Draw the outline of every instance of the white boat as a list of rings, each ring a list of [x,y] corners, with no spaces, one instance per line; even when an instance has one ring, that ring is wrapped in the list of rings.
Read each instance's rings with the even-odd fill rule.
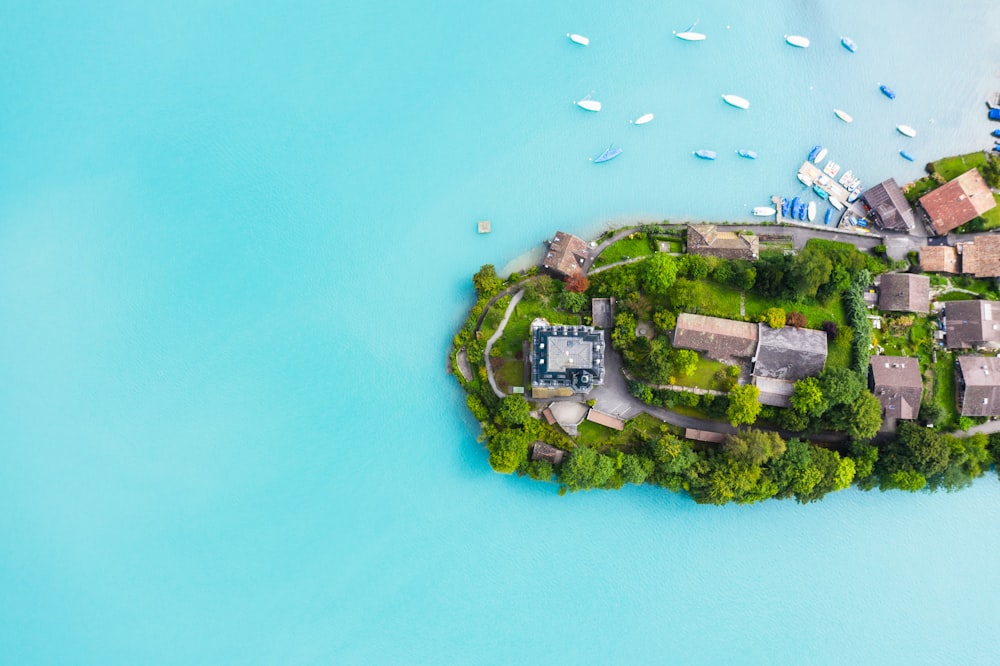
[[[647,113],[642,115],[633,121],[630,121],[631,124],[639,125],[646,124],[654,119],[654,114],[650,113]]]
[[[602,106],[600,102],[595,100],[589,99],[589,95],[588,97],[574,102],[577,106],[585,110],[593,112],[597,112],[601,110]]]
[[[567,37],[572,41],[577,44],[584,46],[589,46],[589,38],[575,33],[567,33]]]
[[[838,109],[834,109],[834,114],[840,119],[846,123],[850,123],[853,122],[853,117],[842,110]]]
[[[828,200],[831,205],[839,211],[843,211],[845,207],[843,203],[837,199],[830,197]]]
[[[826,163],[823,169],[823,173],[824,173],[834,179],[840,171],[841,167],[837,164],[831,160]]]
[[[816,214],[816,209],[817,209],[815,201],[810,201],[807,208],[807,219],[810,221],[814,221]]]
[[[810,45],[810,41],[806,37],[795,35],[785,35],[785,41],[790,45],[800,48],[806,48]]]
[[[814,163],[818,164],[825,158],[828,153],[828,149],[824,147],[819,152],[814,159]]]
[[[805,174],[800,171],[797,175],[798,180],[802,183],[807,186],[813,186],[813,181]]]
[[[680,32],[681,33],[674,32],[674,35],[680,39],[687,41],[701,41],[707,39],[705,34],[690,31]]]
[[[904,125],[898,125],[896,128],[898,132],[908,137],[914,137],[916,134],[916,130],[910,126]]]
[[[742,109],[748,109],[750,105],[749,101],[739,96],[730,94],[723,94],[722,97],[726,103],[734,107]]]
[[[776,214],[776,209],[772,207],[763,206],[753,207],[753,216],[764,217],[770,216]]]

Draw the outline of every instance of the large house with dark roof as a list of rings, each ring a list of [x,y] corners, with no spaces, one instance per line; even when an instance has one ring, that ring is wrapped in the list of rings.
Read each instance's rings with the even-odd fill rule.
[[[921,206],[927,214],[936,233],[943,235],[983,214],[996,206],[996,202],[990,189],[977,169],[972,169],[919,198]]]
[[[923,384],[918,359],[898,356],[873,356],[870,360],[870,387],[872,392],[878,399],[882,406],[884,420],[890,427],[896,419],[914,419],[918,417],[923,391]]]
[[[930,295],[930,280],[928,276],[905,273],[887,273],[880,276],[878,308],[882,311],[901,311],[925,314],[929,311]]]
[[[993,357],[964,355],[959,357],[956,372],[957,402],[961,415],[973,417],[992,416],[1000,416],[1000,359]]]
[[[588,393],[595,385],[603,384],[605,350],[603,333],[590,326],[552,325],[545,319],[534,319],[531,325],[531,350],[529,356],[532,392],[533,398],[545,398]]]
[[[753,372],[754,384],[761,390],[759,399],[762,404],[788,408],[795,381],[811,376],[816,376],[823,370],[827,356],[827,333],[812,329],[789,327],[775,329],[761,323],[759,327],[759,338],[754,360]]]
[[[945,304],[946,346],[951,349],[1000,348],[1000,302],[980,300],[967,300],[965,301],[950,301]]]
[[[884,229],[904,232],[912,230],[915,226],[915,217],[912,208],[894,179],[891,178],[870,188],[863,193],[862,197],[874,214],[876,222]]]
[[[543,260],[543,267],[550,270],[559,275],[566,276],[574,275],[582,272],[584,266],[590,255],[587,243],[576,236],[559,231],[555,235]]]
[[[754,234],[747,231],[719,231],[717,225],[711,224],[694,224],[687,227],[687,251],[692,254],[718,257],[732,260],[741,259],[756,261],[759,257],[759,238]]]
[[[756,349],[758,340],[758,326],[751,323],[687,313],[683,313],[678,316],[672,345],[676,348],[695,350],[702,353],[709,358],[719,361],[730,361],[735,359],[752,357]]]

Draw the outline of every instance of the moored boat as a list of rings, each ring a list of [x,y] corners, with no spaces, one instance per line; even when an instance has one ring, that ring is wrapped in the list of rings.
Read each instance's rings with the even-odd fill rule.
[[[654,114],[650,113],[647,113],[640,116],[633,121],[629,121],[633,124],[638,125],[642,125],[648,123],[654,119]]]
[[[908,137],[914,137],[916,134],[916,130],[910,126],[904,125],[897,125],[896,130],[901,134]]]
[[[589,97],[574,102],[575,105],[585,110],[593,112],[598,112],[601,110],[602,106],[600,102],[589,98]]]
[[[796,196],[791,200],[789,208],[790,212],[789,217],[793,218],[797,216],[800,199]]]
[[[814,221],[816,214],[816,203],[812,201],[808,203],[807,212],[807,219],[810,221]]]
[[[834,209],[830,208],[826,211],[824,218],[824,224],[828,224],[831,222],[833,215],[833,210]]]
[[[609,161],[617,157],[623,152],[623,148],[614,148],[610,146],[601,155],[593,159],[593,163],[597,164]]]
[[[753,216],[764,217],[773,215],[776,213],[776,209],[772,207],[763,206],[753,207]]]
[[[890,99],[895,99],[896,93],[892,89],[885,85],[880,85],[879,88],[884,95]]]
[[[575,33],[567,33],[566,36],[572,41],[577,44],[584,46],[589,46],[589,38]]]
[[[806,37],[797,35],[785,35],[785,41],[790,45],[800,48],[806,48],[810,45],[810,41]]]
[[[829,195],[827,191],[818,185],[814,185],[813,190],[817,196],[824,200],[828,198]]]
[[[814,161],[816,157],[819,153],[823,146],[820,145],[815,145],[811,150],[807,158],[810,162]]]
[[[822,147],[814,159],[813,162],[817,164],[823,160],[828,154],[828,149]]]
[[[715,152],[711,150],[702,149],[700,150],[694,151],[694,155],[702,159],[707,160],[715,160],[717,156]]]
[[[809,176],[802,172],[798,172],[797,175],[798,180],[804,185],[808,187],[813,185],[813,180]]]
[[[725,102],[731,106],[745,110],[749,108],[750,102],[744,98],[731,94],[723,94],[722,97]]]
[[[746,149],[740,149],[736,151],[739,156],[744,158],[751,159],[756,159],[758,154],[754,151]]]
[[[789,203],[787,198],[783,197],[780,199],[780,203],[781,215],[784,217],[788,216],[789,208]]]
[[[848,37],[841,37],[841,43],[849,52],[854,53],[856,52],[856,45],[853,40]]]
[[[807,211],[807,205],[803,202],[799,204],[796,216],[798,220],[802,221],[806,219]]]
[[[831,197],[828,202],[835,208],[840,211],[843,211],[845,207],[843,203],[837,199]]]
[[[702,41],[706,39],[706,35],[693,31],[698,22],[693,23],[687,30],[680,32],[674,31],[673,34],[678,38],[685,41]]]
[[[990,135],[996,138],[1000,138],[1000,129],[996,130],[993,130]]]
[[[904,150],[900,150],[899,153],[903,158],[907,160],[912,162],[916,160],[915,159],[911,154]]]
[[[853,122],[853,117],[844,111],[840,109],[835,108],[834,113],[837,117],[846,123],[850,123]]]

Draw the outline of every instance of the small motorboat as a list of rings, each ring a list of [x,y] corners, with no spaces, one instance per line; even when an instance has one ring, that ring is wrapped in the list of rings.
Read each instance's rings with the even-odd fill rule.
[[[833,207],[839,211],[843,211],[845,207],[843,203],[837,199],[830,197],[829,202]]]
[[[789,207],[790,211],[789,217],[793,218],[797,216],[798,211],[798,207],[800,202],[799,197],[795,196],[792,200]]]
[[[817,164],[823,160],[828,154],[828,149],[822,147],[821,149],[814,159],[813,162]]]
[[[807,219],[810,221],[814,221],[816,214],[816,202],[810,201],[807,208]]]
[[[1000,121],[1000,109],[995,108],[988,111],[988,119],[992,121]]]
[[[850,52],[855,53],[857,48],[855,42],[848,37],[842,37],[841,42],[842,46]]]
[[[806,219],[807,213],[807,206],[804,202],[799,204],[796,216],[798,220],[803,221]]]
[[[915,159],[911,154],[904,150],[900,150],[899,152],[900,156],[901,156],[905,159],[912,162],[916,160]]]
[[[818,185],[814,185],[813,190],[817,196],[826,201],[829,195],[827,191]]]
[[[802,172],[798,172],[797,175],[798,180],[804,185],[808,187],[813,185],[813,180],[809,176]]]
[[[600,102],[589,98],[589,97],[574,102],[574,104],[583,109],[592,112],[598,112],[601,110],[602,106]]]
[[[623,152],[623,148],[612,148],[610,145],[601,155],[593,159],[593,163],[597,164],[607,162],[617,157]]]
[[[795,35],[785,35],[785,40],[788,44],[798,48],[806,48],[810,45],[810,41],[806,37]]]
[[[897,125],[896,130],[901,134],[908,137],[915,137],[916,133],[915,129],[909,126],[905,125]]]
[[[688,29],[679,33],[675,31],[672,33],[679,39],[686,41],[702,41],[706,39],[706,35],[692,31],[697,24],[697,21],[688,28]]]
[[[789,208],[789,204],[788,199],[783,197],[780,200],[780,204],[781,214],[784,218],[788,216]]]
[[[884,95],[890,99],[895,99],[896,93],[892,89],[885,85],[880,85],[879,88]]]
[[[642,115],[633,121],[629,122],[636,125],[642,125],[648,123],[654,119],[654,114],[650,113],[647,113]]]
[[[759,217],[765,217],[773,215],[776,213],[776,209],[772,207],[763,206],[753,207],[753,215]]]
[[[754,151],[746,149],[740,149],[736,151],[739,156],[748,159],[756,159],[758,154]]]
[[[844,111],[840,109],[835,108],[834,111],[835,116],[846,123],[850,123],[853,122],[853,117]]]
[[[723,94],[722,98],[728,105],[745,110],[749,108],[750,102],[744,98],[736,95],[728,94]]]
[[[831,222],[833,215],[833,210],[834,209],[830,208],[826,211],[824,218],[824,224],[828,224]]]
[[[815,145],[811,150],[808,155],[807,160],[811,162],[815,160],[816,157],[819,153],[822,148],[823,147],[819,145]]]
[[[699,158],[706,160],[715,160],[717,156],[714,151],[710,150],[701,149],[693,152],[693,154]]]
[[[855,191],[850,192],[846,202],[853,203],[859,198],[860,194],[860,189]]]
[[[990,135],[996,138],[1000,138],[1000,129],[996,130],[993,130]]]
[[[585,46],[589,46],[589,38],[575,33],[567,33],[566,36],[573,42],[579,45]]]

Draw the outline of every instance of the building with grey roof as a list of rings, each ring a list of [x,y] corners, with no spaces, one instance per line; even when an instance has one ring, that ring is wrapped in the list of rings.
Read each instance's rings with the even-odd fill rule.
[[[823,370],[827,355],[827,335],[822,331],[803,328],[787,327],[775,329],[761,323],[759,327],[759,335],[753,370],[754,383],[760,390],[760,403],[788,408],[795,381],[811,376],[816,376]]]
[[[593,386],[603,384],[605,345],[602,332],[590,326],[575,325],[551,325],[547,320],[539,318],[531,323],[531,348],[529,356],[533,397],[550,397],[558,395],[569,395],[589,392]]]
[[[945,305],[946,344],[949,349],[1000,348],[1000,302],[977,300],[967,301],[949,301]]]
[[[894,179],[891,178],[870,188],[863,193],[862,197],[873,212],[876,220],[881,227],[888,230],[905,232],[911,230],[915,227],[915,218],[913,210]]]
[[[963,416],[979,417],[988,416],[1000,416],[1000,358],[971,355],[959,356],[956,371],[956,381],[958,409]]]
[[[898,356],[873,356],[870,361],[870,387],[873,394],[877,397],[883,408],[883,418],[887,420],[904,419],[916,419],[919,412],[923,389],[923,385],[918,359]]]
[[[881,311],[900,311],[927,314],[929,310],[930,298],[930,280],[928,276],[908,273],[886,273],[880,277],[878,306]]]

